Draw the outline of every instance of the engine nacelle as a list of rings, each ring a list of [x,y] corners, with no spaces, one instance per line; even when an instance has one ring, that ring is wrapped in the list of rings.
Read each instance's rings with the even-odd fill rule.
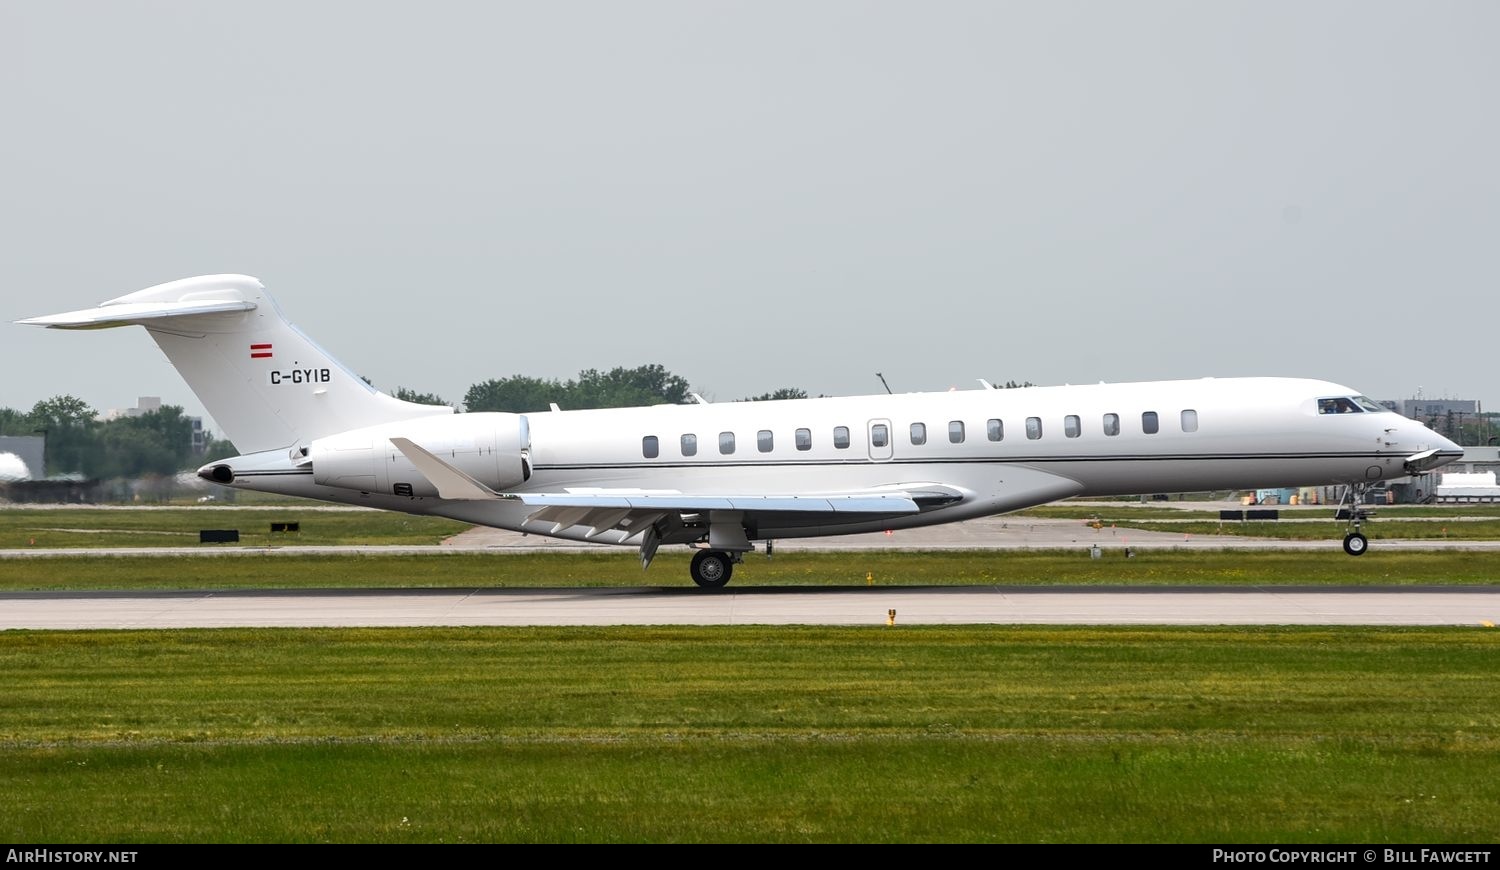
[[[438,491],[389,440],[393,437],[405,437],[491,489],[502,492],[525,482],[531,475],[529,422],[524,415],[487,412],[414,419],[352,430],[312,441],[309,452],[315,484],[387,495],[435,497]]]

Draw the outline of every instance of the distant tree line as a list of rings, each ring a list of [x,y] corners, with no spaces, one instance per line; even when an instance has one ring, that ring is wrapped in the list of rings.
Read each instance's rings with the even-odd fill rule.
[[[632,368],[617,367],[606,372],[590,369],[580,372],[577,378],[564,381],[531,377],[517,374],[507,378],[489,380],[472,385],[464,396],[464,406],[470,412],[495,411],[518,413],[547,411],[552,402],[567,410],[624,407],[661,404],[680,404],[689,401],[690,385],[685,378],[671,373],[658,363]]]
[[[202,457],[193,453],[193,425],[180,406],[167,406],[135,416],[98,421],[96,411],[80,398],[65,395],[39,401],[29,412],[0,407],[0,435],[17,436],[44,435],[46,472],[50,476],[77,474],[93,479],[170,475],[201,464]],[[234,445],[209,438],[205,455],[235,455]]]

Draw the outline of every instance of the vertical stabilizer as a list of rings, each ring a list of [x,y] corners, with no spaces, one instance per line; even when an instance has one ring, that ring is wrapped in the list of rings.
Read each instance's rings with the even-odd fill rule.
[[[67,329],[95,329],[137,324],[146,328],[225,434],[242,453],[294,447],[337,432],[391,421],[453,413],[453,409],[405,402],[379,392],[352,373],[288,321],[258,279],[240,275],[216,275],[182,279],[119,297],[92,309],[28,319],[20,323]]]

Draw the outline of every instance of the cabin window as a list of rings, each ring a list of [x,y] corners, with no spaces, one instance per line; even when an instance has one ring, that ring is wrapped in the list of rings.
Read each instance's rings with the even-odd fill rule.
[[[1118,414],[1112,413],[1104,414],[1103,421],[1103,431],[1106,436],[1117,436],[1120,432],[1120,419]]]
[[[925,423],[912,423],[910,427],[910,437],[912,445],[925,445],[927,438]]]
[[[1029,440],[1039,440],[1042,436],[1042,422],[1040,418],[1036,417],[1028,417],[1026,421],[1026,435]]]
[[[847,449],[850,445],[850,431],[848,427],[843,426],[839,426],[834,429],[833,441],[836,449]]]
[[[657,436],[644,436],[642,441],[644,458],[653,459],[659,457],[659,440]]]
[[[948,425],[949,441],[954,444],[963,443],[965,439],[965,424],[961,421],[951,421]]]
[[[873,447],[882,448],[887,446],[890,442],[889,430],[887,424],[876,424],[871,427],[871,442]]]
[[[721,454],[726,455],[735,453],[735,433],[727,431],[719,434],[719,449]]]
[[[1064,431],[1065,437],[1072,438],[1080,437],[1081,433],[1081,424],[1080,417],[1076,415],[1067,415],[1064,419]]]
[[[695,434],[683,434],[680,440],[681,452],[683,456],[688,457],[696,455],[697,449],[697,440]]]
[[[1145,434],[1156,434],[1159,430],[1159,420],[1157,412],[1151,411],[1142,413],[1142,427]]]
[[[795,429],[795,448],[799,451],[807,451],[811,449],[812,444],[811,433],[810,429],[804,428]]]
[[[1196,410],[1190,409],[1181,411],[1181,427],[1183,432],[1188,433],[1197,431],[1198,427],[1198,418]]]
[[[1003,424],[1002,420],[993,418],[986,421],[986,432],[988,440],[995,442],[1003,441]]]
[[[771,430],[759,430],[757,437],[757,445],[759,452],[766,453],[773,451],[773,434]]]
[[[1330,414],[1361,413],[1364,409],[1351,397],[1335,397],[1333,398],[1322,398],[1318,400],[1318,414]]]

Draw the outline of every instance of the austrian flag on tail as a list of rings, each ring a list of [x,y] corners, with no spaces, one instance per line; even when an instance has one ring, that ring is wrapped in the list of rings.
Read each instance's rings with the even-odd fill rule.
[[[272,358],[272,343],[265,343],[263,344],[250,344],[250,357],[253,359]]]

